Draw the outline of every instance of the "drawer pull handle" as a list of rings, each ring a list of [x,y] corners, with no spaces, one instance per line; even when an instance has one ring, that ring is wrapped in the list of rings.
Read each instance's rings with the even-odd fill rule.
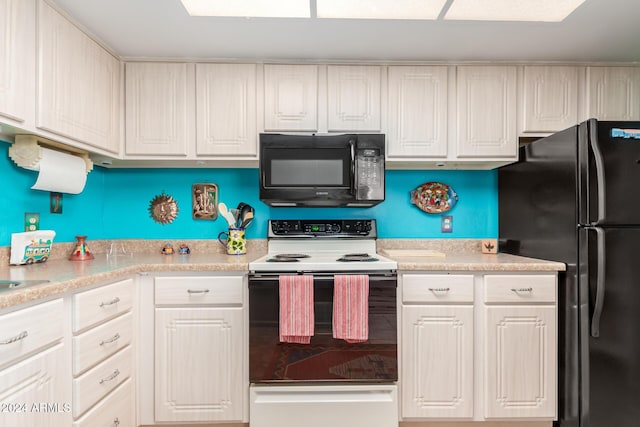
[[[429,291],[434,292],[449,292],[450,290],[450,288],[448,287],[446,288],[429,288]]]
[[[106,302],[102,302],[100,303],[100,307],[103,307],[115,304],[119,302],[120,302],[120,300],[118,296],[110,301]]]
[[[105,378],[101,379],[99,383],[102,384],[106,382],[110,381],[116,378],[120,373],[120,372],[117,368],[111,375]]]
[[[19,334],[13,337],[6,340],[0,342],[0,345],[5,345],[13,343],[22,340],[28,336],[28,331],[24,331]]]
[[[526,293],[524,292],[531,293],[533,290],[533,288],[531,287],[527,288],[511,288],[511,292],[512,291],[516,293]]]
[[[211,291],[208,289],[197,290],[187,289],[187,291],[189,294],[193,294],[208,293]]]
[[[101,341],[99,344],[101,346],[105,344],[112,343],[118,340],[120,337],[119,333],[116,333],[113,337],[106,340]]]
[[[120,424],[120,422],[118,418],[116,417],[114,420],[113,425],[116,427],[118,427]]]

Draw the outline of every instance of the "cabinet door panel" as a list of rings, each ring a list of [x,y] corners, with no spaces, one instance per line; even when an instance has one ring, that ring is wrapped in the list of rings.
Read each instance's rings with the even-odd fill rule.
[[[402,349],[402,415],[406,418],[469,418],[473,416],[473,306],[403,306],[402,311],[403,322]]]
[[[242,420],[244,395],[247,385],[242,382],[243,314],[242,308],[216,309],[191,309],[167,308],[156,309],[155,382],[155,416],[157,421],[191,421]]]
[[[40,2],[39,12],[38,101],[37,126],[48,131],[86,143],[113,153],[118,153],[120,146],[120,62],[65,18],[44,2]]]
[[[381,126],[381,71],[379,66],[328,66],[328,131],[379,131]]]
[[[311,131],[318,131],[318,114],[317,110],[318,104],[318,65],[265,65],[264,71],[265,89],[265,131],[286,131],[290,130]]]
[[[447,67],[421,67],[397,66],[389,68],[389,120],[388,151],[389,157],[447,157]]]
[[[498,307],[485,307],[485,364],[486,368],[485,383],[485,417],[490,418],[509,418],[526,417],[554,419],[556,411],[556,311],[554,306],[510,307],[506,306]]]
[[[577,90],[578,72],[576,67],[544,66],[526,66],[524,70],[524,127],[523,132],[553,132],[562,130],[574,125],[578,122],[578,99]]]
[[[588,75],[587,99],[589,117],[601,120],[640,120],[640,67],[589,67],[587,71]]]
[[[458,133],[458,157],[517,157],[516,104],[516,67],[464,66],[458,68],[457,123]]]
[[[3,410],[0,416],[0,427],[54,427],[70,425],[71,421],[71,405],[64,392],[65,388],[64,383],[69,380],[60,376],[64,370],[64,350],[62,345],[57,345],[28,359],[0,371],[0,400],[3,405]],[[10,412],[8,408],[14,408]]]
[[[257,152],[256,103],[256,64],[196,64],[197,131],[197,155],[226,155],[255,156]]]
[[[189,72],[187,64],[141,63],[126,63],[126,155],[186,155],[192,129],[194,125],[189,107],[194,98],[189,91]]]
[[[35,93],[33,89],[33,83],[35,79],[35,0],[0,0],[0,53],[0,115],[22,123],[33,120],[35,101]]]

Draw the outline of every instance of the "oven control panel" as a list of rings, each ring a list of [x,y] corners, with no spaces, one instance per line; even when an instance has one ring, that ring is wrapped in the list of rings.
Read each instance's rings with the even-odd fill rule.
[[[331,237],[336,238],[343,237],[374,238],[377,236],[375,220],[370,219],[368,220],[269,220],[269,237]]]

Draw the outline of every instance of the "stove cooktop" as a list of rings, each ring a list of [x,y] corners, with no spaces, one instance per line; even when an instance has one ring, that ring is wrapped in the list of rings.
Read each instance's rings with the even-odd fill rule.
[[[376,253],[376,220],[269,220],[268,254],[250,263],[248,268],[254,272],[291,272],[334,271],[366,271],[397,270],[397,263]]]

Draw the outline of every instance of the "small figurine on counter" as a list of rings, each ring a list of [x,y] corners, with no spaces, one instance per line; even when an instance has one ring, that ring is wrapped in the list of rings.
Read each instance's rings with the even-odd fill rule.
[[[185,243],[181,243],[179,249],[179,254],[182,255],[189,255],[190,253],[190,248]]]
[[[173,246],[169,243],[165,243],[164,247],[162,249],[161,253],[164,255],[172,255],[174,252]]]

